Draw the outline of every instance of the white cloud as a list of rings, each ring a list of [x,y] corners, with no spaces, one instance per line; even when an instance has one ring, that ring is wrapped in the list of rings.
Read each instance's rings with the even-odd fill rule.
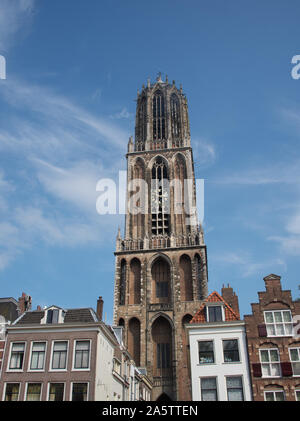
[[[83,245],[92,242],[99,241],[99,236],[91,225],[74,220],[69,219],[60,215],[49,216],[44,214],[43,210],[32,207],[28,207],[24,209],[17,208],[15,212],[15,220],[24,231],[28,239],[31,243],[35,240],[42,241],[51,245],[70,246],[74,246]]]
[[[21,241],[18,227],[9,222],[2,222],[0,225],[0,270],[5,269],[27,245],[26,240]]]
[[[211,165],[215,162],[216,158],[216,149],[214,144],[210,141],[204,138],[198,138],[194,139],[193,140],[193,150],[194,160],[195,166],[200,165]]]
[[[300,180],[300,163],[297,159],[293,162],[283,163],[284,162],[272,163],[272,165],[267,165],[262,168],[262,167],[243,170],[239,172],[232,172],[228,175],[225,174],[210,181],[218,184],[237,185],[255,185],[282,184],[289,184],[291,185],[298,184]]]
[[[1,0],[0,11],[0,52],[7,51],[13,43],[16,35],[18,32],[31,22],[35,3],[35,0]]]
[[[270,236],[268,239],[272,241],[277,241],[280,245],[280,247],[283,253],[296,256],[300,255],[300,236],[290,236],[286,237],[282,236]]]
[[[299,234],[300,236],[300,209],[297,213],[292,216],[287,224],[286,228],[288,232],[289,232],[292,234]]]
[[[5,178],[4,172],[1,168],[0,171],[0,194],[2,190],[3,191],[10,191],[14,189],[14,188],[11,182],[10,182],[6,179]]]
[[[217,261],[220,265],[220,263],[227,266],[233,266],[237,267],[239,271],[242,278],[246,278],[255,275],[260,272],[268,273],[274,272],[274,267],[280,267],[286,270],[286,265],[284,260],[279,258],[274,258],[262,261],[259,261],[251,256],[250,253],[243,251],[237,252],[225,252],[219,255],[212,256],[212,260]]]
[[[2,226],[2,238],[0,234],[0,270],[10,265],[20,253],[41,243],[53,246],[75,247],[101,243],[116,221],[104,217],[100,218],[96,211],[96,183],[101,178],[112,178],[125,163],[121,158],[126,149],[128,135],[107,117],[94,115],[63,96],[39,85],[31,85],[11,78],[3,86],[0,93],[7,105],[13,108],[10,119],[0,127],[0,151],[4,169],[10,176],[9,180],[3,171],[0,172],[0,205],[1,217],[9,226]],[[15,157],[15,167],[6,166],[5,154],[11,158]],[[23,207],[13,200],[21,198]],[[15,197],[9,197],[10,193],[15,193]]]
[[[269,236],[267,240],[278,242],[281,252],[288,255],[292,255],[296,256],[300,255],[300,209],[295,213],[291,216],[285,226],[285,228],[288,234],[279,236],[278,235],[274,236]]]
[[[133,116],[133,114],[129,112],[128,111],[126,107],[123,107],[121,111],[118,113],[111,115],[110,114],[110,118],[114,119],[125,119],[132,118]]]
[[[79,162],[67,169],[58,167],[41,160],[36,160],[38,167],[38,171],[37,175],[40,181],[46,190],[55,196],[74,205],[78,208],[86,211],[92,214],[96,214],[96,209],[95,205],[97,196],[96,191],[96,185],[99,178],[103,171],[101,164],[97,165],[88,161],[83,161]]]
[[[65,141],[64,136],[60,137],[58,135],[68,133],[67,143],[71,141],[79,143],[87,148],[94,147],[101,142],[103,147],[107,149],[114,147],[122,148],[126,145],[128,136],[115,124],[109,123],[104,117],[96,116],[78,106],[63,96],[41,86],[35,85],[30,85],[16,80],[11,77],[3,86],[0,94],[4,95],[6,101],[17,109],[28,109],[35,113],[34,124],[24,120],[20,125],[20,129],[27,127],[28,134],[39,134],[40,138],[39,143],[45,142],[41,132],[46,129],[46,136],[48,140],[47,134],[52,133],[52,139],[62,145]],[[32,138],[28,136],[31,141],[37,140],[37,136]],[[8,134],[4,132],[4,136],[1,136],[2,140]]]

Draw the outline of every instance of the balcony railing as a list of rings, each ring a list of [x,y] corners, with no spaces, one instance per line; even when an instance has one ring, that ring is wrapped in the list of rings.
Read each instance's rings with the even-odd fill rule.
[[[192,234],[178,236],[160,235],[153,236],[149,238],[139,239],[125,239],[117,238],[117,251],[132,251],[158,249],[174,248],[178,247],[204,245],[203,232],[199,228],[195,233],[190,233]]]

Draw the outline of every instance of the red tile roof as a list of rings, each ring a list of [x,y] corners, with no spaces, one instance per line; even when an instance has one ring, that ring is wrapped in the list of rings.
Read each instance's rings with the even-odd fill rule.
[[[191,323],[206,323],[205,308],[205,304],[209,302],[221,302],[224,304],[225,312],[225,321],[231,321],[240,320],[239,316],[225,301],[216,291],[213,291],[207,298],[201,306],[190,322]]]

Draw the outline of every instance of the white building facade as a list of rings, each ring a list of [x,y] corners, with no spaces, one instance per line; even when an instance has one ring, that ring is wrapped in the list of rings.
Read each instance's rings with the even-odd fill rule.
[[[207,299],[201,307],[198,312],[186,327],[188,333],[190,349],[190,365],[191,375],[192,397],[192,401],[248,401],[252,400],[251,388],[247,350],[245,328],[245,324],[226,302],[222,298],[218,293],[214,292]]]

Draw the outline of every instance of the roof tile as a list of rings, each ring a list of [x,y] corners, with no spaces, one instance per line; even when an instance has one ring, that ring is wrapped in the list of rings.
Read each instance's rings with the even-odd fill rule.
[[[234,312],[234,311],[216,291],[213,291],[207,298],[201,306],[190,322],[191,323],[206,323],[205,307],[206,303],[211,302],[220,302],[224,303],[225,309],[225,321],[231,321],[240,320],[239,316]]]

